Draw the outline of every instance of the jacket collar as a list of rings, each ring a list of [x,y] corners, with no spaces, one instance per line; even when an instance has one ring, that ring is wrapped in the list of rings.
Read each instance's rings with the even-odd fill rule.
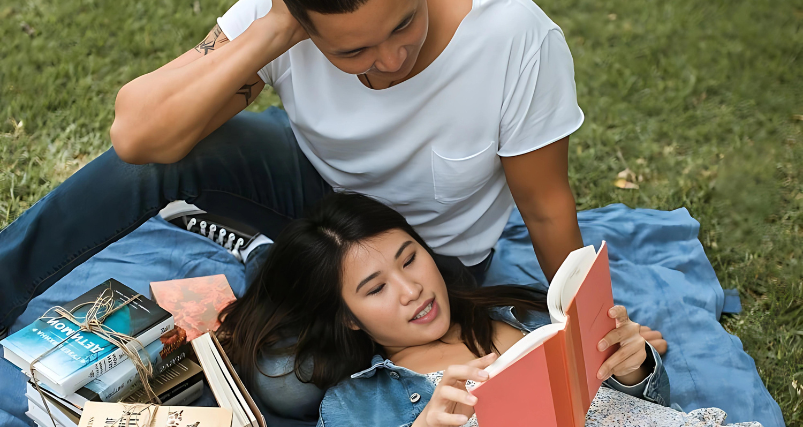
[[[362,378],[369,378],[374,376],[377,369],[383,368],[398,369],[390,360],[384,359],[381,355],[377,354],[372,357],[371,365],[372,366],[364,370],[351,375],[351,379]]]

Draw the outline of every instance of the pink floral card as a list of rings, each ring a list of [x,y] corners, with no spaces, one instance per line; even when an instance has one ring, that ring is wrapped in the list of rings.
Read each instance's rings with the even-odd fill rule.
[[[236,299],[224,274],[217,275],[157,282],[151,282],[152,299],[160,306],[172,314],[176,325],[182,327],[186,332],[188,342],[208,331],[214,331],[219,327],[218,316],[219,312],[231,302]]]

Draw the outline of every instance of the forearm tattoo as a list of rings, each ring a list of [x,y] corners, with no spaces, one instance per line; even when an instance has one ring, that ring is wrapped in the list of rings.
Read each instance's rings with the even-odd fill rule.
[[[259,83],[258,81],[252,84],[246,84],[240,88],[237,92],[237,94],[243,95],[245,99],[246,106],[248,106],[250,103],[252,99],[252,88],[258,84]]]
[[[206,55],[211,51],[215,50],[215,48],[229,41],[218,25],[216,25],[207,37],[195,47],[195,50]]]

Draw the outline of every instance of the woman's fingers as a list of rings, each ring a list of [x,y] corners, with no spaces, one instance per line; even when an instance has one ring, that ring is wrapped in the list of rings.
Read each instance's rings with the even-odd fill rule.
[[[424,418],[429,426],[461,426],[468,421],[468,417],[464,414],[455,413],[455,408],[460,404],[472,407],[476,404],[478,399],[467,391],[465,387],[465,381],[470,380],[477,382],[481,382],[489,380],[489,375],[484,369],[497,359],[495,352],[484,357],[473,360],[464,365],[453,365],[444,370],[443,377],[434,392],[432,398],[426,406]]]
[[[489,380],[489,374],[483,370],[497,359],[496,353],[492,353],[481,358],[473,360],[465,365],[453,365],[448,367],[444,372],[442,382],[446,385],[453,386],[456,382],[470,380],[477,382],[483,382]]]
[[[463,388],[461,389],[456,387],[446,386],[441,389],[440,397],[451,402],[461,403],[468,406],[474,406],[477,402],[478,399]]]
[[[625,344],[635,336],[639,334],[640,325],[630,320],[626,310],[623,306],[613,306],[608,313],[609,317],[616,319],[616,328],[608,333],[597,345],[598,351],[603,351],[612,346],[619,343]]]
[[[621,325],[626,323],[630,321],[628,316],[627,311],[624,306],[617,305],[609,309],[608,313],[609,317],[616,320],[617,329]]]
[[[615,369],[619,369],[619,365],[626,361],[633,355],[640,351],[644,353],[644,357],[646,358],[646,353],[644,349],[644,339],[637,335],[637,339],[628,342],[628,344],[620,346],[620,348],[604,362],[597,373],[597,377],[600,379],[607,379]],[[640,362],[636,367],[641,366]]]
[[[661,355],[665,354],[668,348],[667,341],[663,339],[661,332],[642,325],[640,328],[640,333],[643,338],[652,345],[653,348]]]
[[[613,368],[610,375],[614,375],[618,377],[626,375],[631,373],[637,370],[643,364],[646,359],[646,351],[637,351],[621,363]]]
[[[455,414],[443,412],[430,412],[427,417],[426,421],[429,426],[461,426],[468,422],[468,417],[463,414]]]
[[[647,340],[651,345],[658,353],[659,355],[663,355],[667,352],[668,348],[668,344],[666,340],[662,339],[655,339],[653,340]]]
[[[498,358],[497,354],[492,352],[480,358],[475,359],[471,361],[466,364],[467,366],[471,366],[483,369],[487,367],[493,363]]]
[[[622,324],[615,329],[609,332],[598,344],[598,351],[604,351],[609,347],[620,343],[624,344],[629,340],[639,335],[638,330],[638,324],[629,321],[626,323]]]
[[[640,335],[647,340],[653,340],[662,339],[662,334],[658,331],[648,330],[650,331],[645,331],[643,326],[642,326],[640,331]]]

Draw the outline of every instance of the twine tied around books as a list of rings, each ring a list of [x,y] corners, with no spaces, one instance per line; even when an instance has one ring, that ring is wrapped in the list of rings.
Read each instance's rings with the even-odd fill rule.
[[[144,350],[145,346],[134,337],[115,331],[103,323],[110,315],[139,298],[142,294],[136,294],[115,307],[114,292],[110,286],[102,292],[94,302],[87,302],[78,305],[71,310],[67,310],[59,306],[53,307],[46,311],[39,319],[59,319],[63,318],[77,325],[79,329],[72,332],[60,342],[33,360],[30,364],[30,372],[33,384],[39,393],[46,410],[55,427],[57,426],[46,399],[35,376],[35,364],[54,351],[61,348],[63,344],[80,332],[90,332],[104,339],[113,345],[121,349],[126,356],[132,361],[138,373],[148,399],[158,405],[162,403],[149,384],[148,379],[153,373],[153,368],[149,358],[146,365],[140,358],[137,350],[129,348],[127,344],[132,343]],[[81,322],[72,313],[78,309],[87,305],[91,305]],[[50,314],[55,311],[55,315]]]
[[[116,420],[121,422],[118,424],[129,427],[150,427],[160,406],[152,403],[140,404],[126,404],[120,403],[123,407],[123,413],[120,419]],[[144,419],[140,420],[140,418],[145,411],[147,411],[147,415]],[[143,425],[139,423],[143,421]]]

